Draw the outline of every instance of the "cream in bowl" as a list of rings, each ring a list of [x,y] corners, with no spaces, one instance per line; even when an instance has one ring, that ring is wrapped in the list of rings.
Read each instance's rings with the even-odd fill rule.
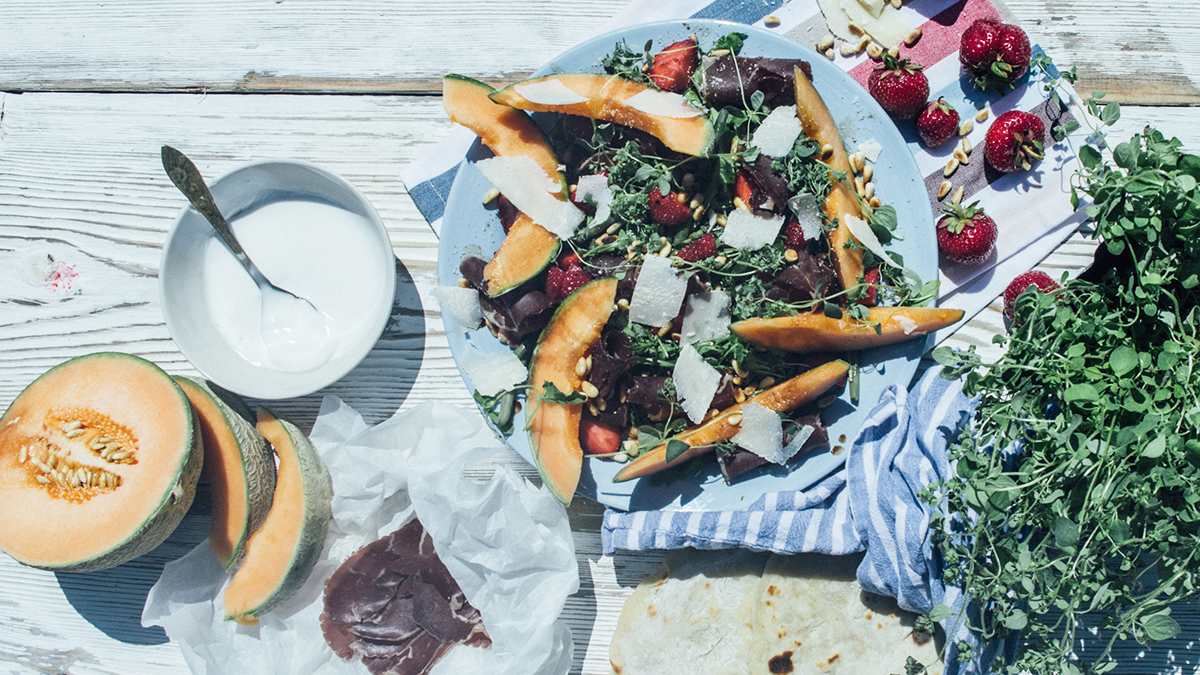
[[[270,161],[243,166],[210,183],[213,198],[248,255],[271,282],[309,302],[264,302],[258,286],[199,212],[189,206],[179,214],[164,249],[160,274],[160,294],[168,329],[183,353],[201,373],[222,387],[243,395],[269,400],[309,394],[339,379],[356,366],[375,344],[389,317],[395,289],[395,263],[388,235],[373,207],[356,189],[335,174],[302,162]]]

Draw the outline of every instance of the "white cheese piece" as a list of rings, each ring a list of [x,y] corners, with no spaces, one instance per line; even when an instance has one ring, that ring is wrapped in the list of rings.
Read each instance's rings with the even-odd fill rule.
[[[577,182],[576,195],[576,201],[588,201],[596,206],[596,212],[593,219],[593,223],[603,223],[611,217],[611,210],[610,206],[613,199],[613,194],[609,186],[607,177],[601,174],[580,176]]]
[[[570,105],[585,102],[591,99],[577,93],[569,88],[560,79],[546,79],[529,83],[514,85],[514,90],[528,101],[544,105]]]
[[[462,367],[480,394],[486,396],[493,396],[525,384],[528,378],[528,371],[526,367],[513,352],[507,349],[483,353],[473,343],[468,342],[461,361]]]
[[[665,326],[678,315],[686,294],[687,280],[672,267],[669,259],[652,255],[646,257],[640,269],[630,303],[629,320],[638,323],[655,327]]]
[[[879,18],[885,6],[889,3],[885,0],[847,0],[851,2],[855,2],[868,12],[873,18]]]
[[[728,310],[732,298],[722,290],[712,290],[688,297],[681,332],[681,344],[686,345],[726,337],[729,333],[730,318]]]
[[[703,111],[691,105],[683,96],[675,93],[648,89],[624,100],[622,104],[647,114],[680,119],[700,116]]]
[[[783,459],[780,464],[788,461],[798,453],[804,444],[811,436],[815,432],[815,427],[810,425],[805,425],[798,429],[792,439],[782,450],[781,455]]]
[[[882,260],[895,267],[902,267],[888,255],[867,222],[851,214],[844,214],[843,218],[847,227],[856,240]]]
[[[681,399],[683,408],[689,419],[696,424],[702,422],[708,411],[713,398],[720,384],[721,376],[719,372],[705,361],[692,345],[685,345],[681,350],[672,374],[677,395]]]
[[[772,244],[777,236],[784,222],[783,215],[774,215],[766,217],[759,216],[751,212],[739,209],[735,209],[727,215],[727,223],[720,237],[721,241],[740,250],[756,250]]]
[[[867,160],[873,163],[877,161],[879,156],[882,151],[883,147],[876,139],[872,138],[859,143],[857,149]]]
[[[522,212],[547,230],[563,239],[568,239],[584,220],[584,213],[568,201],[561,199],[562,186],[558,180],[550,176],[530,157],[522,155],[494,157],[476,162],[476,166],[491,183]]]
[[[782,464],[787,458],[783,456],[783,436],[781,419],[777,413],[759,404],[751,402],[742,405],[741,412],[743,416],[739,426],[739,430],[731,439],[734,443],[773,463]]]
[[[918,327],[917,323],[910,317],[902,314],[894,315],[894,319],[901,327],[905,335],[911,335]]]
[[[849,28],[852,23],[863,29],[874,39],[886,47],[896,46],[912,33],[914,26],[896,9],[889,4],[880,5],[880,10],[876,15],[874,11],[877,0],[866,0],[862,3],[858,0],[818,0],[830,31],[839,38],[848,42],[857,43],[859,36]]]
[[[440,307],[444,318],[456,325],[463,331],[469,331],[479,327],[482,320],[482,313],[479,301],[479,293],[474,288],[450,287],[434,287],[433,293]],[[447,326],[448,332],[451,326]]]
[[[761,153],[773,157],[785,157],[792,149],[794,144],[801,132],[801,125],[794,105],[777,107],[767,116],[755,131],[750,141],[750,145],[758,148]]]
[[[799,193],[788,200],[788,207],[796,216],[806,241],[814,241],[821,235],[822,221],[822,210],[817,204],[815,196],[810,193]]]

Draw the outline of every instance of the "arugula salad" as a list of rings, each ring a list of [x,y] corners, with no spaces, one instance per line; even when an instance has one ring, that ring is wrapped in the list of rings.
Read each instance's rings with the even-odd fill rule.
[[[732,32],[704,45],[694,37],[656,49],[653,41],[635,47],[619,41],[601,61],[604,75],[590,75],[677,98],[702,118],[711,137],[704,153],[677,152],[666,145],[654,124],[671,125],[678,114],[652,96],[640,111],[653,122],[638,126],[576,113],[580,104],[563,92],[559,113],[531,105],[537,123],[558,162],[568,199],[584,216],[540,272],[513,289],[490,296],[487,260],[470,256],[461,262],[462,287],[476,291],[484,324],[528,368],[558,307],[574,292],[597,279],[616,278],[615,305],[595,343],[580,361],[578,387],[524,381],[524,371],[499,387],[478,387],[474,398],[499,430],[510,434],[522,391],[527,420],[537,405],[580,406],[579,443],[585,454],[624,463],[665,447],[659,482],[704,469],[716,458],[726,481],[770,462],[782,464],[828,442],[820,412],[837,394],[836,388],[799,406],[771,410],[780,431],[750,429],[740,407],[768,391],[841,355],[849,366],[838,382],[857,398],[857,350],[865,348],[839,336],[868,333],[892,342],[922,335],[931,329],[903,317],[890,336],[883,308],[923,307],[936,298],[937,280],[924,282],[889,245],[897,238],[897,211],[874,194],[871,148],[848,154],[831,122],[835,144],[806,128],[803,114],[798,115],[795,76],[812,77],[804,60],[741,56],[745,33]],[[789,317],[828,319],[820,349],[776,348],[771,339],[739,335],[739,322]],[[743,427],[740,434],[703,437],[710,453],[688,460],[689,434],[721,418]],[[486,196],[512,240],[523,214],[504,187]],[[853,236],[835,237],[848,218],[831,215],[831,193],[840,189],[861,217]],[[709,400],[695,401],[700,371],[718,376]],[[841,258],[849,256],[859,265],[848,276]],[[490,96],[498,101],[512,86]]]

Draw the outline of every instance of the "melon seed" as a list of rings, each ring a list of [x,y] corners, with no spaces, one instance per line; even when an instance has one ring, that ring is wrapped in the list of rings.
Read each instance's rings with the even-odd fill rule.
[[[119,451],[111,454],[107,459],[113,462],[120,462],[126,459],[131,454],[127,451]]]
[[[44,485],[48,485],[50,481],[46,476],[42,475],[38,475],[34,477],[38,483]]]
[[[72,430],[65,433],[66,438],[71,439],[76,438],[84,434],[84,430],[77,428]]]
[[[82,425],[82,421],[78,420],[73,420],[73,421],[63,424],[61,428],[64,433],[69,433],[73,431],[78,430]]]
[[[27,446],[22,445],[19,451],[19,459],[18,463],[24,464],[28,458],[28,450]]]

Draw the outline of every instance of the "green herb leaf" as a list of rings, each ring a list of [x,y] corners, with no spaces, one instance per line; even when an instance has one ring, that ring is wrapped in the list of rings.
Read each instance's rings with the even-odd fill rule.
[[[1142,622],[1142,629],[1149,640],[1156,641],[1166,640],[1175,636],[1181,631],[1181,628],[1175,620],[1169,616],[1169,610],[1145,618]]]
[[[580,392],[572,392],[568,394],[561,391],[557,388],[555,384],[547,380],[543,384],[543,389],[539,397],[539,401],[550,403],[565,404],[569,405],[582,403],[586,401],[587,397]]]
[[[1139,363],[1137,352],[1128,346],[1123,345],[1116,348],[1109,356],[1109,363],[1115,375],[1119,377],[1124,375],[1136,368]]]
[[[1078,543],[1080,531],[1078,525],[1066,517],[1058,516],[1054,521],[1052,530],[1054,535],[1056,545],[1060,548],[1066,548],[1071,547]]]
[[[1069,402],[1076,401],[1094,401],[1099,398],[1099,394],[1093,385],[1086,383],[1072,384],[1063,393],[1064,400]]]
[[[665,461],[668,463],[672,462],[685,452],[690,449],[690,446],[685,442],[678,440],[669,440],[666,446],[665,453]]]

